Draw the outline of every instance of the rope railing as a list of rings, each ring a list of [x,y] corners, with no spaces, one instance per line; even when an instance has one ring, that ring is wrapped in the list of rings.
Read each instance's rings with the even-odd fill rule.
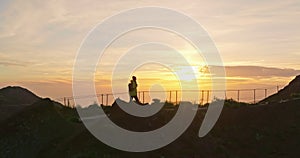
[[[274,87],[262,88],[258,88],[250,89],[252,88],[244,89],[238,89],[216,90],[179,90],[157,91],[138,91],[138,96],[140,100],[142,103],[149,102],[151,98],[149,95],[151,93],[164,93],[166,96],[165,101],[176,104],[177,105],[181,101],[180,98],[180,94],[183,92],[191,92],[189,93],[197,92],[200,94],[199,99],[198,101],[194,100],[194,102],[200,104],[198,105],[203,105],[208,103],[213,99],[211,95],[212,95],[212,92],[224,92],[225,94],[225,99],[233,99],[239,102],[254,103],[254,104],[261,100],[262,100],[279,91],[279,86]],[[94,95],[87,95],[81,96],[67,97],[57,98],[56,100],[60,102],[64,105],[68,107],[75,107],[74,99],[78,99],[93,98],[97,99],[100,104],[101,102],[101,105],[107,106],[111,105],[114,100],[116,95],[129,95],[128,92],[120,92],[118,93],[102,93]],[[189,100],[184,100],[187,101],[192,101],[193,99]]]

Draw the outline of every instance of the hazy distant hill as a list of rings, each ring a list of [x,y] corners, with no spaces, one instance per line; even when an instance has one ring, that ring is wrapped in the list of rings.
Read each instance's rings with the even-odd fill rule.
[[[275,102],[279,102],[281,101],[295,99],[300,98],[300,75],[293,80],[285,87],[277,93],[267,98],[260,102],[268,102],[270,103]]]

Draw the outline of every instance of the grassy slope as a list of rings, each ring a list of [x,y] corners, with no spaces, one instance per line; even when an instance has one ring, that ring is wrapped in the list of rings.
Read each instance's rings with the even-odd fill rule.
[[[282,100],[291,100],[296,98],[300,98],[300,75],[298,76],[290,82],[287,86],[282,89],[277,93],[261,101],[261,103],[269,102],[270,103],[278,102]]]
[[[24,88],[20,87],[14,87],[8,86],[10,87],[7,87],[0,89],[0,122],[5,120],[15,114],[19,112],[24,108],[42,99],[28,90]]]
[[[197,134],[203,118],[205,111],[199,111],[196,118],[188,130],[178,139],[164,148],[154,151],[143,153],[130,153],[121,151],[111,148],[100,142],[87,131],[82,124],[73,122],[72,118],[77,116],[72,110],[53,105],[49,100],[42,100],[44,101],[32,106],[1,125],[0,133],[2,137],[0,139],[0,155],[11,158],[16,157],[94,157],[105,157],[109,158],[114,157],[179,157],[299,157],[300,153],[298,149],[300,146],[300,112],[299,100],[292,101],[280,104],[264,105],[266,106],[225,107],[215,127],[208,135],[203,138],[198,138]],[[151,125],[146,125],[143,121],[155,123],[157,118],[152,117],[147,120],[140,121],[134,118],[127,118],[117,109],[112,119],[117,123],[131,129],[142,130],[145,128],[153,129]],[[166,122],[170,119],[173,114],[169,112],[162,112],[157,115],[161,121]]]
[[[83,128],[81,125],[79,126],[75,123],[68,121],[70,115],[74,115],[74,110],[68,109],[54,103],[48,99],[44,99],[38,102],[37,102],[32,105],[27,107],[17,114],[5,121],[0,124],[1,127],[0,132],[1,136],[0,141],[0,153],[1,157],[36,157],[42,151],[46,151],[50,148],[56,148],[55,146],[72,135],[74,131],[79,130]]]

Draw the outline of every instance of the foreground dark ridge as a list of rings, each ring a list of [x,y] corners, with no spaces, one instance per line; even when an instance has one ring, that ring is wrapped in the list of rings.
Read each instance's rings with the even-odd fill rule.
[[[10,86],[8,87],[7,87],[0,89],[0,122],[6,119],[19,112],[24,108],[42,99],[30,91],[24,88],[16,86]]]
[[[20,87],[8,87],[0,90],[0,152],[1,158],[43,158],[62,157],[67,158],[92,157],[167,157],[247,157],[300,157],[300,152],[298,149],[300,146],[300,101],[297,96],[299,92],[299,82],[300,78],[299,76],[284,89],[266,100],[269,104],[257,106],[242,103],[238,103],[232,100],[225,101],[225,106],[217,123],[211,132],[203,138],[198,138],[198,132],[206,111],[204,110],[198,110],[196,117],[189,128],[182,136],[172,143],[165,147],[154,151],[143,153],[130,153],[117,150],[110,147],[102,143],[93,136],[89,132],[81,122],[77,114],[76,110],[61,105],[48,99],[42,99],[29,91]],[[176,111],[176,107],[166,106],[158,113],[153,116],[146,118],[139,118],[130,116],[123,111],[116,104],[111,107],[105,107],[104,110],[110,114],[110,119],[120,126],[126,129],[142,132],[156,129],[165,125],[174,115]],[[91,106],[96,109],[101,107]],[[281,99],[285,99],[284,103]]]
[[[266,103],[283,102],[289,100],[297,99],[300,98],[300,75],[294,79],[285,87],[277,93],[261,101],[261,103]]]
[[[299,157],[300,137],[300,101],[296,100],[283,103],[278,103],[270,105],[258,106],[224,107],[221,115],[217,123],[211,132],[203,138],[198,138],[197,134],[206,111],[199,110],[196,117],[191,125],[185,133],[176,141],[161,149],[144,153],[130,153],[117,150],[110,147],[102,143],[89,133],[86,129],[83,124],[78,121],[78,117],[75,110],[67,108],[48,99],[44,99],[25,108],[19,113],[0,123],[1,127],[0,132],[1,136],[0,141],[0,154],[2,158],[37,157],[64,157],[68,158],[83,157],[170,157],[274,157]],[[173,116],[172,110],[164,110],[152,117],[140,119],[129,117],[123,113],[116,105],[109,109],[111,115],[110,118],[119,125],[125,128],[138,131],[145,131],[154,129],[167,123]]]

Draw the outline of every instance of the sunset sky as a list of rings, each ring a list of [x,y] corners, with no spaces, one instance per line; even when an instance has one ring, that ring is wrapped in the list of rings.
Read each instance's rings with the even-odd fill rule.
[[[92,28],[106,18],[124,10],[138,7],[151,6],[166,7],[183,13],[193,18],[205,28],[210,35],[219,51],[226,68],[227,78],[227,87],[232,89],[241,88],[250,88],[273,87],[278,85],[283,86],[300,73],[300,0],[266,0],[262,1],[244,0],[207,0],[202,1],[188,0],[162,0],[155,2],[151,1],[91,0],[80,1],[62,0],[50,0],[46,1],[34,0],[0,0],[0,87],[16,85],[25,87],[44,97],[58,98],[72,95],[72,71],[75,58],[81,43]],[[185,42],[169,33],[165,33],[161,30],[146,29],[130,33],[119,39],[119,45],[116,41],[105,53],[101,62],[97,67],[96,80],[99,91],[108,92],[110,87],[109,68],[122,53],[122,49],[126,49],[126,45],[137,44],[133,39],[137,37],[146,41],[167,42],[172,45],[176,45],[181,52],[192,64],[193,70],[197,72],[199,79],[207,74],[206,67],[201,60],[193,56],[193,50]],[[150,65],[138,68],[134,74],[138,76],[141,90],[148,90],[152,84],[159,83],[166,85],[165,89],[176,88],[177,84],[168,69],[157,65]],[[184,65],[179,65],[178,69],[173,71],[184,71]]]

